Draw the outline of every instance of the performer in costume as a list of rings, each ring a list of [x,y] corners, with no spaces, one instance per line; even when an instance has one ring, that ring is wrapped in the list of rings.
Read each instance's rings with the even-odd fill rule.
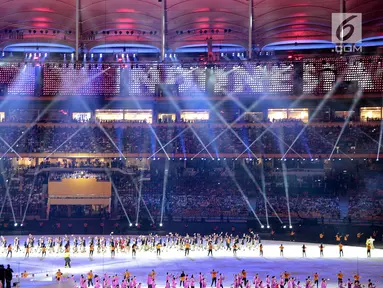
[[[366,248],[369,243],[371,245],[371,249],[374,249],[374,243],[375,239],[371,237],[367,239],[366,242]]]
[[[367,258],[368,256],[370,259],[371,255],[371,250],[374,249],[374,243],[375,239],[371,237],[366,240]]]

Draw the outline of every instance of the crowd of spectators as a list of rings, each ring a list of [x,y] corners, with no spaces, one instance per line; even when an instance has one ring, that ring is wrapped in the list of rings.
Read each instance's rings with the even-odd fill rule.
[[[257,213],[261,216],[266,216],[266,206],[268,210],[268,216],[278,216],[281,218],[287,218],[290,210],[290,216],[294,218],[312,218],[339,219],[340,215],[339,202],[339,198],[333,197],[305,195],[295,196],[289,197],[289,202],[285,196],[267,196],[266,205],[263,197],[257,197]]]
[[[6,217],[13,218],[13,216],[23,218],[24,215],[37,215],[44,217],[46,212],[46,205],[48,196],[47,191],[43,189],[43,185],[48,183],[48,173],[40,173],[36,175],[34,173],[30,173],[29,169],[19,169],[17,170],[9,170],[5,177],[1,178],[0,189],[0,200],[3,206],[1,217],[8,218]],[[26,214],[25,210],[26,209],[28,214]]]
[[[334,154],[377,153],[380,131],[380,126],[347,125],[342,133],[343,125],[330,126],[320,125],[307,126],[302,133],[303,125],[297,124],[276,127],[272,126],[266,131],[267,127],[235,127],[232,131],[223,127],[199,126],[192,129],[184,127],[153,127],[153,131],[148,126],[132,127],[106,127],[102,129],[98,127],[55,127],[33,126],[26,131],[26,127],[0,127],[0,134],[7,143],[16,143],[13,148],[17,153],[50,153],[55,152],[78,153],[120,153],[153,153],[158,150],[162,151],[159,142],[169,145],[164,148],[168,154],[177,153],[191,154],[203,152],[206,144],[212,142],[207,148],[211,154],[222,153],[230,153],[239,154],[246,150],[245,143],[253,143],[249,152],[259,155],[270,153],[280,153],[293,143],[291,153],[298,153],[314,155],[323,153],[328,155],[334,150]],[[0,144],[0,152],[4,153],[10,150],[3,140]],[[154,137],[154,131],[159,141]],[[293,141],[299,136],[299,141]],[[338,142],[338,136],[342,134]]]
[[[350,197],[349,204],[349,208],[348,213],[351,219],[356,219],[354,220],[361,219],[376,220],[383,221],[383,197],[379,198],[373,195],[367,196],[369,195],[363,195],[363,191],[357,196]]]
[[[127,174],[119,170],[110,170],[110,174],[89,169],[58,171],[55,165],[49,166],[46,162],[44,167],[53,167],[53,171],[28,168],[14,170],[3,163],[5,172],[0,180],[0,199],[3,204],[2,217],[22,217],[28,207],[26,215],[44,215],[48,196],[47,186],[48,180],[55,181],[65,178],[94,178],[104,181],[112,180],[118,194],[113,189],[112,198],[112,216],[123,216],[127,213],[131,219],[135,219],[139,208],[141,215],[156,218],[164,217],[176,219],[244,219],[254,217],[249,205],[259,217],[266,217],[266,206],[268,216],[286,218],[290,215],[294,218],[310,218],[341,219],[340,198],[348,204],[348,217],[353,220],[382,220],[383,190],[379,189],[383,179],[380,166],[375,163],[355,164],[354,170],[346,164],[336,171],[334,167],[325,173],[322,159],[322,168],[310,170],[308,164],[304,164],[305,168],[284,177],[277,167],[276,162],[272,166],[272,161],[263,164],[265,168],[261,177],[260,165],[253,162],[247,162],[248,171],[253,176],[252,181],[239,162],[232,162],[231,166],[221,164],[217,161],[206,164],[202,161],[190,161],[187,168],[181,161],[170,162],[166,182],[160,161],[153,163],[147,172],[141,171],[137,174]],[[85,209],[80,210],[73,206],[72,215],[90,216],[94,214]],[[53,207],[52,215],[68,215],[67,207]],[[299,163],[291,160],[285,163],[292,172]],[[267,205],[262,194],[263,185],[266,193]],[[288,200],[285,188],[285,179],[288,184]],[[345,169],[350,169],[349,173],[344,173]],[[88,161],[94,164],[98,161]],[[309,163],[315,166],[315,161]],[[232,175],[237,180],[233,181]],[[323,171],[323,175],[317,171]]]
[[[163,208],[163,216],[186,219],[247,219],[248,216],[253,217],[249,206],[250,204],[258,216],[266,217],[266,214],[263,195],[248,197],[248,190],[239,191],[235,184],[231,179],[222,179],[218,182],[214,181],[198,181],[194,183],[185,179],[180,179],[180,183],[168,186],[163,196],[163,187],[161,183],[144,183],[141,188],[141,194],[140,211],[149,210],[152,217],[159,217]],[[326,218],[339,219],[340,215],[339,206],[339,200],[337,197],[304,195],[290,197],[288,202],[284,196],[276,196],[273,194],[267,195],[268,207],[268,216],[287,218],[289,209],[291,217],[298,218]],[[134,186],[121,192],[120,196],[126,212],[130,215],[135,215],[138,204],[138,192]],[[124,212],[122,207],[118,207],[122,216]],[[185,180],[183,184],[181,180]],[[252,202],[248,202],[250,198]]]
[[[196,183],[190,178],[182,178],[175,182],[169,180],[165,194],[162,182],[150,181],[146,181],[137,186],[133,184],[127,187],[123,190],[119,190],[120,194],[121,200],[127,213],[135,213],[140,202],[140,211],[149,211],[152,217],[160,218],[162,209],[162,216],[181,219],[214,219],[227,218],[246,219],[248,215],[248,208],[245,200],[239,192],[228,179],[223,179],[219,182],[199,179]],[[121,206],[119,205],[120,214],[124,212]]]
[[[49,180],[52,181],[60,181],[63,179],[95,179],[98,181],[108,181],[109,179],[108,174],[104,173],[99,172],[99,173],[87,171],[76,171],[72,172],[56,172],[50,173]]]

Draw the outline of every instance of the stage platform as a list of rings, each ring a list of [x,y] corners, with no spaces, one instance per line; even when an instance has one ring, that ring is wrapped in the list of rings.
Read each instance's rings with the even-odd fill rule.
[[[267,275],[279,277],[282,272],[286,270],[294,277],[304,282],[308,275],[312,278],[314,273],[318,272],[321,278],[328,279],[328,287],[337,287],[336,274],[341,270],[344,274],[346,280],[357,273],[361,276],[361,281],[364,285],[371,278],[378,287],[383,287],[383,249],[373,249],[371,258],[367,258],[366,249],[361,247],[344,246],[344,258],[339,258],[338,245],[325,245],[324,252],[324,257],[320,258],[318,244],[304,243],[307,247],[307,258],[302,257],[302,243],[292,242],[262,241],[264,249],[264,257],[259,257],[259,250],[239,250],[236,257],[231,251],[218,250],[213,252],[213,257],[207,257],[207,251],[191,251],[189,256],[185,257],[183,251],[179,251],[174,248],[170,250],[162,249],[161,256],[157,257],[155,251],[138,251],[135,259],[130,253],[117,253],[116,257],[112,259],[109,250],[104,254],[95,252],[93,259],[88,258],[88,252],[83,254],[71,254],[72,268],[64,268],[63,253],[48,254],[43,260],[37,253],[31,255],[28,259],[24,259],[24,247],[20,253],[14,253],[11,259],[5,257],[5,252],[0,257],[0,263],[10,264],[14,271],[14,280],[17,273],[19,276],[23,271],[27,271],[29,275],[27,279],[21,279],[21,287],[44,287],[56,283],[53,279],[55,273],[59,268],[66,275],[74,275],[77,283],[81,274],[86,275],[89,270],[98,275],[120,275],[120,279],[127,268],[142,284],[142,288],[147,287],[146,282],[148,273],[153,269],[157,272],[157,288],[164,288],[166,271],[178,276],[184,270],[186,274],[193,275],[197,278],[201,271],[206,277],[209,288],[211,277],[209,272],[213,269],[225,275],[224,287],[231,287],[233,282],[233,274],[238,273],[244,268],[248,273],[248,279],[252,279],[257,272],[263,280]],[[279,256],[279,247],[282,243],[285,247],[284,257]],[[23,238],[20,244],[24,243]],[[7,237],[11,242],[11,237]]]

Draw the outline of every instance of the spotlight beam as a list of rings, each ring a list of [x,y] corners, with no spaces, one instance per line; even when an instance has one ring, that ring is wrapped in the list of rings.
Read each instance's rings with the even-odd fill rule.
[[[141,199],[142,203],[143,203],[146,210],[147,211],[150,218],[153,224],[155,223],[155,222],[146,204],[146,203],[142,197]]]
[[[316,132],[313,133],[322,139],[322,140],[331,145],[333,145],[333,143],[332,143],[325,138],[323,136]],[[340,153],[344,155],[348,158],[351,159],[351,157],[347,156],[349,155],[343,152],[343,151],[339,149],[339,152],[342,152]]]
[[[265,98],[266,98],[266,94],[258,99],[247,109],[234,120],[229,126],[231,126],[231,127],[241,120],[245,113],[253,109]],[[192,159],[193,159],[201,153],[209,146],[213,143],[228,130],[228,127],[225,128],[225,129],[220,132],[217,136],[206,145],[205,145],[204,149],[201,150],[192,157]],[[214,108],[218,105],[216,105],[212,107]]]
[[[383,128],[383,118],[382,118],[380,126],[380,130],[379,139],[378,145],[377,158],[375,159],[379,159],[380,155],[381,144],[382,140]]]
[[[208,150],[201,139],[198,134],[194,129],[190,123],[188,126],[188,128],[189,126],[192,132],[195,136],[200,142],[205,149],[207,153],[208,153],[211,158],[211,159],[215,159],[214,158]],[[181,111],[181,109],[177,103],[170,94],[170,96],[168,97],[173,106],[179,111]],[[219,102],[220,103],[225,99],[228,97],[226,97]],[[216,103],[215,107],[218,105],[220,104],[217,104]],[[197,69],[196,67],[195,69]]]
[[[50,102],[43,110],[41,114],[39,114],[36,118],[25,131],[22,132],[22,135],[20,135],[7,151],[0,157],[0,159],[4,157],[24,136],[25,135],[26,135],[29,130],[32,129],[41,118],[50,108],[56,101],[55,99],[54,101]],[[110,67],[107,68],[107,69],[100,71],[101,72],[97,74],[91,78],[87,79],[85,83],[82,84],[84,84],[96,78],[100,75],[104,73],[110,69]],[[69,91],[71,91],[78,88],[79,86],[78,84],[77,87],[73,87],[73,89]]]
[[[46,160],[52,155],[59,149],[69,141],[80,132],[83,128],[88,127],[88,125],[83,125],[70,136],[56,148],[49,154],[45,157],[45,161]]]
[[[127,213],[120,196],[118,192],[118,190],[111,176],[109,169],[108,170],[105,166],[104,170],[107,175],[108,178],[112,185],[113,190],[115,193],[120,204],[127,219],[130,225],[132,223]]]
[[[265,205],[268,204],[271,209],[274,213],[280,222],[280,223],[284,223],[283,222],[274,208],[267,198],[267,197],[263,189],[261,189],[261,188],[256,180],[249,170],[247,166],[242,162],[242,165],[244,168],[249,177],[255,185],[257,189],[258,192],[262,195],[264,199]]]
[[[355,98],[354,99],[353,103],[346,118],[346,120],[343,126],[342,127],[340,134],[338,136],[336,141],[334,145],[331,153],[329,157],[329,159],[331,159],[334,152],[348,124],[350,120],[351,114],[350,112],[354,110],[357,104],[361,98],[362,94],[362,90],[360,88],[357,93],[357,97]]]
[[[140,205],[142,194],[142,179],[139,184],[139,188],[137,190],[137,186],[136,189],[138,194],[137,205],[136,218],[136,222],[134,223],[138,223],[140,210]],[[140,179],[142,178],[143,172],[141,169],[140,175]]]
[[[281,164],[282,166],[282,174],[283,178],[284,186],[286,201],[287,208],[288,214],[289,226],[291,226],[291,215],[290,211],[289,192],[289,184],[287,178],[287,170],[285,162],[282,158]],[[281,154],[283,154],[283,150],[284,148],[280,141],[279,143],[279,147]],[[282,134],[283,132],[283,131],[281,128],[279,132]],[[281,135],[282,136],[283,138],[283,135]]]
[[[258,104],[262,102],[268,96],[265,94],[259,98],[253,103],[248,108],[244,107],[244,112],[239,115],[230,125],[231,126],[232,126],[242,119],[246,112],[248,112],[255,108]],[[211,141],[205,146],[207,147],[209,146],[214,142],[222,135],[227,131],[227,128],[220,133]],[[294,101],[292,105],[294,105],[299,102],[304,95],[303,94],[299,96],[299,98]],[[202,152],[205,150],[203,149],[196,154],[191,158],[193,159],[197,156]],[[224,98],[234,99],[234,102],[236,99],[231,96],[228,96]],[[213,108],[217,107],[223,100],[217,104],[213,106]]]
[[[4,181],[5,186],[6,186],[6,190],[5,197],[9,196],[8,197],[8,198],[10,205],[11,210],[14,221],[16,224],[16,220],[13,207],[11,196],[9,192],[11,182],[10,181],[8,185],[6,181]],[[5,204],[6,200],[4,199],[0,213],[0,217],[1,217]],[[3,173],[1,173],[3,178],[3,181],[5,178]],[[12,180],[12,175],[11,178]]]
[[[363,134],[378,145],[379,145],[379,142],[375,139],[373,138],[369,135],[363,131],[359,128],[358,127],[359,132],[361,132]],[[382,120],[383,122],[383,117]],[[355,127],[357,127],[356,125]]]
[[[236,157],[236,161],[238,159],[247,151],[258,141],[262,138],[262,136],[268,132],[269,132],[272,134],[279,140],[288,147],[289,145],[282,139],[278,136],[271,130],[274,123],[273,123],[257,137],[245,150]],[[304,158],[297,152],[293,149],[291,149],[296,155],[302,159]]]
[[[111,137],[102,126],[99,122],[95,121],[97,125],[100,129],[107,137],[119,153],[121,156],[125,158],[124,154],[121,151]]]
[[[21,221],[21,223],[25,223],[24,222],[29,204],[30,203],[33,189],[34,189],[36,177],[37,176],[39,172],[38,171],[34,173],[34,176],[31,189],[28,196],[28,199],[25,210],[24,209],[23,217]]]
[[[168,178],[169,161],[165,160],[164,178],[163,185],[163,191],[161,205],[161,212],[160,223],[163,223],[163,216],[165,208],[166,195],[166,191],[168,179]]]
[[[269,132],[275,136],[278,140],[282,142],[288,147],[289,145],[281,138],[274,132],[272,131],[272,127],[273,127],[275,123],[272,123],[272,124],[268,126],[261,122],[256,121],[262,126],[262,127],[266,129],[264,132],[262,132],[260,136],[255,140],[239,155],[238,155],[236,159],[237,159],[249,150],[251,146],[255,144],[266,132]],[[247,108],[239,101],[231,96],[228,97],[235,102],[238,106],[244,110],[247,110]],[[304,158],[298,153],[295,150],[291,149],[296,155],[302,159]],[[300,98],[299,98],[290,106],[295,105],[295,102],[299,102],[300,100]]]
[[[114,182],[110,173],[110,170],[105,167],[104,170],[108,178],[112,185],[113,190],[116,195],[119,202],[127,219],[130,225],[132,223],[127,213],[120,196],[118,192],[118,190]],[[98,144],[97,142],[97,146],[99,146]],[[107,132],[106,135],[108,136]],[[114,143],[113,140],[112,143]],[[95,135],[94,136],[95,138]]]
[[[283,158],[281,160],[282,169],[282,173],[284,186],[286,201],[287,209],[288,213],[289,227],[291,227],[291,215],[290,211],[289,192],[289,185],[287,177],[287,170],[285,162]],[[280,141],[278,144],[279,144],[280,153],[283,154],[283,150],[284,148]],[[283,130],[281,129],[280,128],[279,133],[283,134]],[[280,136],[283,137],[283,135]]]
[[[234,130],[232,127],[232,125],[229,125],[229,124],[215,108],[217,107],[213,107],[213,105],[208,102],[208,104],[211,109],[221,121],[227,128],[230,132],[232,132],[235,137],[247,148],[249,148],[248,147],[244,141],[242,139]],[[249,150],[252,155],[257,159],[259,158],[252,152],[254,151]],[[194,155],[193,158],[195,157]]]
[[[4,138],[0,136],[0,140],[9,148],[21,159],[23,158],[7,143],[4,139],[2,139]]]
[[[26,76],[23,77],[23,73],[24,73],[27,66],[25,65],[23,69],[24,70],[20,70],[20,74],[19,72],[16,77],[12,82],[8,88],[8,91],[12,90],[16,91],[21,87],[18,87],[18,85],[22,86],[26,83],[23,83],[24,80],[22,79]],[[12,95],[7,94],[6,96],[5,94],[5,100],[0,103],[0,110],[4,106],[9,102],[14,100],[12,96]],[[31,66],[33,64],[28,64],[28,66]],[[40,72],[41,74],[41,71]]]
[[[154,153],[150,156],[147,158],[150,158],[154,156],[159,152],[170,144],[176,139],[179,137],[188,130],[190,129],[190,126],[189,126],[183,130],[174,137],[159,149]]]
[[[36,118],[30,125],[27,129],[22,132],[22,133],[16,140],[8,149],[0,158],[0,159],[4,157],[10,150],[14,150],[13,147],[30,131],[37,123],[41,118],[49,109],[55,102],[56,101],[53,101],[45,107],[41,114],[36,117]]]
[[[167,157],[169,160],[170,158],[167,152],[166,153],[166,149],[165,149],[157,135],[151,125],[149,123],[148,127],[149,126],[151,132],[152,132],[160,146],[161,146],[161,148]]]
[[[83,125],[68,138],[62,143],[53,151],[47,156],[44,158],[46,159],[50,157],[52,155],[67,142],[71,139],[79,132],[84,128],[87,127],[89,127],[89,123],[86,123],[86,125]],[[110,67],[109,67],[106,69],[101,71],[97,74],[86,81],[86,83],[96,78],[100,75],[104,73],[110,69]],[[79,99],[82,104],[88,108],[88,110],[90,110],[88,105],[84,102],[82,98],[80,97]],[[110,102],[104,106],[103,107],[102,109],[106,109],[113,101]],[[100,124],[96,121],[95,120],[96,124]],[[114,144],[113,140],[112,143]]]
[[[266,216],[267,224],[267,228],[271,227],[270,226],[269,223],[268,206],[266,201],[265,200],[266,198],[267,200],[265,185],[264,168],[264,163],[262,159],[261,166],[262,164],[261,174],[261,178],[262,190],[264,195],[264,203]]]
[[[191,125],[190,124],[190,128],[199,141],[202,145],[212,160],[213,158],[214,160],[214,158],[211,154],[207,148],[204,144],[202,140]]]
[[[292,225],[291,220],[290,206],[289,199],[289,188],[287,178],[286,169],[287,171],[286,166],[284,161],[282,161],[282,170],[285,192],[287,207],[288,212],[289,226],[291,226]]]
[[[321,102],[317,107],[313,113],[309,120],[304,126],[298,134],[290,146],[287,150],[282,157],[282,159],[285,158],[285,157],[294,145],[296,142],[304,132],[313,119],[315,119],[315,118],[319,112],[331,97],[334,93],[338,87],[341,82],[342,81],[338,78],[336,82],[330,91],[326,94],[324,98]]]
[[[229,167],[228,167],[226,163],[226,167],[229,174],[231,178],[235,184],[239,192],[240,192],[243,199],[246,203],[256,219],[260,225],[261,226],[263,225],[259,218],[255,212],[248,199],[248,198],[243,191]]]
[[[134,178],[130,175],[129,176],[129,177],[133,184],[136,192],[141,195],[141,191],[142,187],[139,188],[137,185],[137,183]],[[145,203],[141,198],[141,196],[138,201],[139,201],[138,204],[138,209],[140,209],[140,200],[142,200],[145,206]],[[136,217],[137,217],[136,222],[134,223],[138,223],[138,217],[139,211],[136,213],[138,213]],[[142,170],[140,173],[140,179],[142,178],[143,172]],[[147,207],[146,208],[148,212],[149,216],[151,216],[149,211]],[[140,184],[142,184],[141,181]],[[152,216],[151,218],[153,219]],[[153,222],[154,224],[154,221]]]

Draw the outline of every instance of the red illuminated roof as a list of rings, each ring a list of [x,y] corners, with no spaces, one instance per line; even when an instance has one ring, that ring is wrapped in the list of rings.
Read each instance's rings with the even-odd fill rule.
[[[212,38],[214,43],[238,44],[248,49],[249,2],[245,0],[167,0],[167,32],[168,48],[173,50],[182,46],[200,44],[206,44],[206,38]],[[162,3],[157,0],[81,0],[80,17],[81,45],[87,49],[106,43],[133,43],[150,45],[160,47],[161,39],[160,35]],[[262,47],[270,43],[283,41],[316,40],[331,40],[331,14],[340,12],[340,0],[253,0],[253,43]],[[19,0],[15,1],[1,0],[2,15],[0,24],[1,34],[0,40],[2,49],[10,44],[20,42],[52,42],[64,44],[74,47],[75,39],[76,0]],[[363,13],[363,38],[383,35],[383,16],[383,0],[346,0],[346,12]],[[17,31],[23,33],[23,37],[17,37],[6,35]]]

